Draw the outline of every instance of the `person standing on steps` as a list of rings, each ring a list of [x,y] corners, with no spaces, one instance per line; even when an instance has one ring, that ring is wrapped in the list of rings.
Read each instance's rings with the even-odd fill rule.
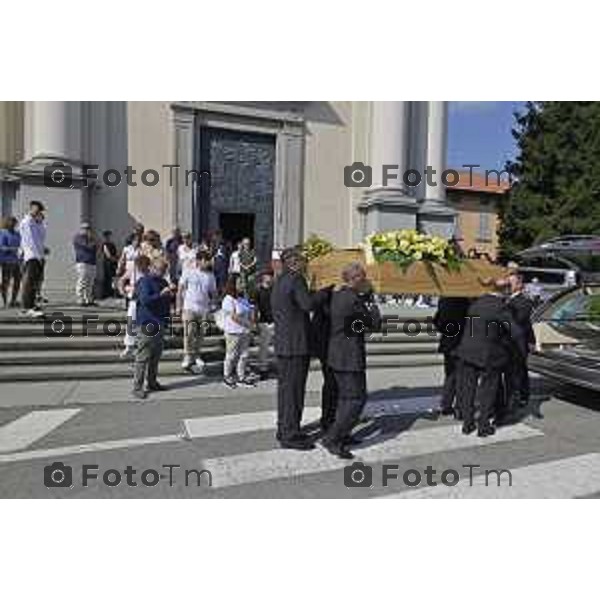
[[[103,276],[102,283],[102,298],[112,298],[116,295],[114,286],[116,273],[119,260],[117,248],[112,239],[112,233],[109,229],[103,232],[103,240],[101,249],[102,255]]]
[[[198,250],[196,257],[196,263],[193,268],[189,268],[183,273],[179,282],[178,305],[181,310],[184,342],[184,353],[182,365],[182,369],[187,372],[201,373],[205,365],[201,357],[201,349],[212,301],[216,300],[217,292],[215,279],[210,267],[211,262],[209,252]]]
[[[43,278],[45,257],[48,251],[45,246],[46,238],[46,226],[44,220],[44,206],[41,202],[33,200],[30,204],[30,212],[22,220],[19,227],[19,231],[21,235],[21,249],[23,254],[24,268],[22,287],[22,308],[25,315],[31,317],[42,317],[44,312],[36,308],[37,297],[40,292]]]
[[[20,253],[21,237],[16,228],[18,222],[15,217],[9,217],[4,219],[0,233],[0,258],[1,280],[1,287],[3,303],[5,308],[9,307],[13,308],[17,306],[17,300],[19,292],[21,279],[21,260]],[[10,291],[10,302],[9,299],[9,289]]]
[[[79,233],[75,235],[73,242],[75,257],[77,277],[76,292],[80,306],[91,306],[95,305],[94,298],[94,291],[96,274],[97,254],[98,247],[96,239],[89,223],[83,222]]]

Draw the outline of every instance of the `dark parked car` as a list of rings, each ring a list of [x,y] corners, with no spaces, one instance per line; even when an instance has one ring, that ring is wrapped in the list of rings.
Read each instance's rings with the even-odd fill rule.
[[[533,317],[537,343],[537,347],[530,357],[530,370],[569,384],[600,391],[600,284],[591,284],[569,289],[554,296],[536,310]]]

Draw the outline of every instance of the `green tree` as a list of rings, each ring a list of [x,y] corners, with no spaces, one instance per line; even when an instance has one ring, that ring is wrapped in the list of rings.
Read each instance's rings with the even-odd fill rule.
[[[507,165],[513,181],[512,189],[500,206],[501,225],[499,233],[502,256],[509,258],[522,249],[555,236],[567,234],[587,234],[600,233],[600,102],[529,102],[522,113],[515,114],[516,123],[513,132],[518,148],[516,159]]]

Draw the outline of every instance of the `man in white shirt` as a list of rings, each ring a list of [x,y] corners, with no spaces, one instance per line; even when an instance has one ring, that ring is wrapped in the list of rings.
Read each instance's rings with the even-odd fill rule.
[[[211,307],[211,301],[217,296],[216,282],[213,274],[210,270],[210,253],[198,250],[194,266],[183,271],[179,284],[178,302],[182,310],[182,317],[184,344],[184,355],[182,365],[183,370],[193,372],[194,366],[198,372],[204,368],[204,363],[200,356],[201,347],[205,329],[208,325],[207,317]]]
[[[241,270],[240,252],[241,246],[241,241],[236,245],[236,249],[231,253],[229,265],[229,275],[233,276],[237,279],[239,277]]]
[[[43,312],[35,308],[36,298],[41,286],[43,275],[43,265],[47,251],[45,246],[46,236],[46,229],[43,213],[45,209],[44,205],[38,201],[31,201],[30,206],[30,212],[22,220],[19,227],[19,231],[21,235],[21,249],[23,254],[24,268],[24,274],[22,290],[22,297],[23,311],[27,316],[36,317],[43,317]]]

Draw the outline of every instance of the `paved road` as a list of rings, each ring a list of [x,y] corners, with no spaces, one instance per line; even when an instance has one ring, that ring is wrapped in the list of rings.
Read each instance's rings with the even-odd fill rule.
[[[535,380],[535,391],[544,419],[524,413],[520,422],[500,429],[496,436],[484,439],[462,435],[452,419],[435,419],[430,410],[438,403],[439,369],[416,369],[403,373],[399,383],[397,371],[373,371],[369,382],[372,393],[360,434],[364,442],[355,449],[356,459],[371,468],[371,483],[368,470],[347,472],[370,486],[346,488],[344,467],[350,464],[333,458],[320,449],[305,453],[279,449],[274,441],[274,384],[266,381],[254,390],[227,391],[215,383],[204,383],[195,378],[171,380],[172,389],[143,403],[129,401],[128,382],[85,383],[62,386],[0,385],[0,497],[62,497],[66,498],[153,497],[253,497],[362,498],[527,497],[583,497],[600,495],[600,397],[579,393],[559,397],[542,380]],[[73,486],[48,488],[44,484],[44,469],[58,460],[72,469]],[[306,422],[308,426],[318,418],[318,375],[312,373],[307,398]],[[405,480],[412,484],[420,477],[421,485],[412,488]],[[387,485],[383,485],[385,462],[387,466]],[[84,470],[89,476],[86,486],[82,485]],[[53,474],[60,481],[60,471]]]

